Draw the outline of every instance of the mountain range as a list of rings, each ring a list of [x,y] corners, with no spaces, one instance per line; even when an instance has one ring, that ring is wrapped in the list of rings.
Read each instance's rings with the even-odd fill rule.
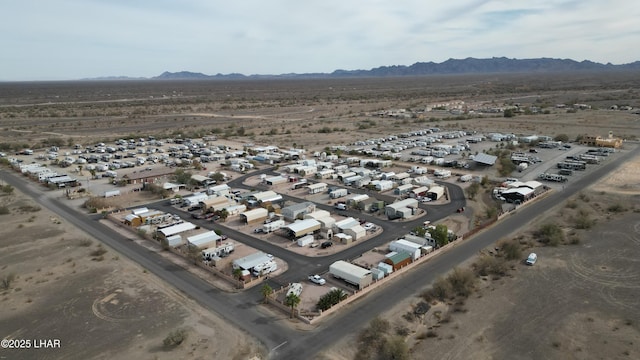
[[[332,78],[365,77],[423,76],[428,75],[459,74],[498,73],[537,73],[603,71],[628,70],[640,70],[640,61],[621,65],[605,64],[585,60],[580,62],[570,59],[539,58],[529,59],[510,59],[503,56],[483,59],[472,58],[460,59],[450,59],[440,63],[428,62],[417,62],[409,66],[402,65],[382,66],[366,70],[336,70],[331,73],[315,73],[268,75],[246,75],[237,73],[209,75],[201,73],[185,71],[175,72],[165,72],[158,76],[150,78],[156,80],[202,80],[213,79],[236,80],[241,79],[308,78]]]

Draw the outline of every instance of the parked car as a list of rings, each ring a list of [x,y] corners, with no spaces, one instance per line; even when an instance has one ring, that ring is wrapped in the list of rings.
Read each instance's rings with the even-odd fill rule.
[[[324,285],[326,282],[326,280],[320,276],[316,274],[317,275],[309,275],[308,278],[310,281],[318,285]]]
[[[537,260],[537,254],[535,253],[530,253],[525,262],[526,264],[531,266],[535,264]]]
[[[256,228],[255,230],[254,228],[254,233],[262,233],[265,231],[261,228]]]
[[[321,248],[324,249],[332,246],[334,244],[330,241],[326,241],[321,244]]]

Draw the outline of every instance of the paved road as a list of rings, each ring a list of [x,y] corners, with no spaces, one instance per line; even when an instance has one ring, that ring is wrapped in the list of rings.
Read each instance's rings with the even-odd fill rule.
[[[434,279],[474,256],[477,252],[522,227],[538,215],[559,204],[585,187],[614,170],[618,166],[638,152],[637,147],[588,172],[584,177],[566,186],[563,190],[519,209],[499,223],[477,235],[472,239],[461,242],[454,248],[421,265],[351,305],[347,309],[325,320],[317,329],[307,332],[296,331],[275,321],[263,312],[256,304],[260,301],[259,288],[242,293],[230,294],[214,289],[204,281],[156,254],[136,245],[115,232],[99,223],[93,218],[82,215],[70,208],[61,201],[42,194],[41,190],[15,173],[0,171],[0,176],[8,183],[29,195],[43,205],[120,253],[128,257],[197,301],[203,306],[238,326],[262,341],[270,349],[277,348],[270,355],[275,359],[308,358],[328,348],[334,343],[348,335],[357,333],[373,317],[385,311],[403,299],[414,296],[431,283]],[[273,253],[285,260],[291,261],[290,268],[298,268],[298,275],[311,266],[316,267],[315,263],[309,264],[309,258],[298,258],[276,247],[240,233],[234,233],[230,230],[230,236],[243,240],[261,250]],[[327,263],[339,258],[349,258],[348,254],[344,252],[312,261]],[[390,227],[379,239],[399,235],[398,228]],[[385,242],[376,238],[367,242],[358,252],[374,246],[374,242]],[[412,223],[405,223],[408,230]]]

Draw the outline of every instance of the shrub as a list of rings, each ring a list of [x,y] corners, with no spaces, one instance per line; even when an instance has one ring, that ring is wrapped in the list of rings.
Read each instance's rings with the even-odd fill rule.
[[[358,350],[354,359],[357,360],[367,360],[375,357],[374,355],[378,354],[387,340],[386,337],[390,326],[389,322],[376,316],[375,318],[370,321],[369,326],[363,329],[358,336]]]
[[[551,223],[543,225],[538,229],[534,233],[534,235],[541,243],[553,246],[557,246],[565,240],[564,232],[562,230],[559,225]]]
[[[10,211],[8,207],[6,206],[0,206],[0,215],[6,215],[10,214]]]
[[[3,278],[0,284],[1,288],[4,290],[5,290],[9,289],[12,283],[15,279],[16,277],[14,273],[9,273]]]
[[[589,229],[595,225],[595,220],[591,218],[590,217],[588,212],[586,211],[581,210],[578,215],[575,219],[575,225],[576,229]]]
[[[453,269],[452,273],[448,275],[447,279],[450,284],[452,289],[454,293],[460,296],[466,297],[470,295],[475,286],[476,277],[474,275],[469,269],[462,269],[457,267]]]
[[[185,341],[187,337],[187,331],[184,329],[177,329],[173,331],[163,340],[163,345],[166,347],[174,347],[179,345]]]
[[[394,337],[385,339],[380,348],[378,354],[378,359],[383,360],[406,360],[410,359],[409,349],[406,343],[402,337],[398,336]]]
[[[500,243],[499,242],[499,247],[504,257],[508,260],[519,260],[522,256],[522,251],[520,245],[515,241],[506,240]]]
[[[501,276],[506,274],[508,270],[507,262],[503,259],[490,256],[482,256],[473,266],[477,274],[481,276],[495,275],[499,275]]]
[[[607,209],[607,211],[615,213],[623,212],[626,211],[626,208],[620,204],[618,203],[610,205]]]
[[[452,297],[452,289],[450,283],[444,277],[440,276],[434,282],[430,290],[423,292],[422,296],[426,301],[430,301],[434,298],[443,301],[448,298]]]
[[[99,257],[103,255],[107,252],[107,250],[103,248],[101,244],[99,244],[96,250],[93,251],[89,254],[94,257]]]

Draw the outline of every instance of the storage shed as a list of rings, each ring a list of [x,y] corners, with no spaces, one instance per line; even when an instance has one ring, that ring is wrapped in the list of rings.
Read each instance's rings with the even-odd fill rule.
[[[181,236],[182,235],[174,235],[166,238],[167,244],[170,247],[175,248],[180,246],[184,244],[183,240]]]
[[[412,262],[412,257],[409,253],[402,251],[397,252],[391,256],[384,258],[383,262],[392,266],[393,270],[396,271],[399,269],[408,265]]]

